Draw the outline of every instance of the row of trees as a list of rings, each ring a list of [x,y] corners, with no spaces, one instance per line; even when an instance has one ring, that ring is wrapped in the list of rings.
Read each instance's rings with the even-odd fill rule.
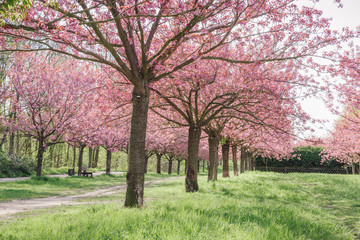
[[[42,69],[50,68],[32,81],[48,79],[46,83],[17,84],[18,75],[25,68],[20,64],[14,74],[8,76],[14,83],[6,86],[13,96],[8,96],[11,116],[3,120],[3,124],[10,132],[23,131],[39,141],[38,161],[38,174],[41,174],[42,155],[46,147],[60,141],[68,142],[82,149],[93,144],[105,146],[110,152],[128,141],[128,154],[127,189],[125,206],[142,207],[147,150],[146,134],[156,133],[156,145],[164,141],[187,143],[183,153],[187,155],[186,180],[186,192],[198,191],[197,166],[202,136],[208,137],[210,169],[214,174],[217,164],[217,151],[220,140],[224,149],[223,159],[227,158],[228,146],[238,146],[260,152],[265,155],[280,156],[287,153],[292,140],[293,126],[306,120],[307,116],[302,112],[295,100],[300,88],[307,87],[307,94],[316,91],[318,85],[312,77],[300,75],[300,71],[308,66],[314,69],[324,70],[310,58],[324,47],[338,44],[358,34],[349,30],[339,33],[328,30],[330,20],[321,18],[321,12],[309,7],[300,8],[291,0],[214,1],[210,0],[192,1],[170,0],[148,1],[116,1],[112,0],[88,1],[56,1],[36,0],[27,11],[26,18],[16,21],[8,19],[0,30],[0,43],[2,51],[51,51],[82,60],[81,62],[67,60],[57,65],[53,61]],[[24,111],[28,117],[23,124],[33,123],[34,127],[29,131],[22,129],[20,116]],[[40,94],[26,92],[20,87],[28,85],[28,92],[41,86],[46,86]],[[40,105],[47,109],[50,103],[55,104],[47,114],[37,114]],[[47,72],[62,67],[53,77]],[[44,103],[40,100],[43,95],[49,96]],[[323,52],[324,57],[334,57],[327,52]],[[25,79],[32,74],[23,72]],[[50,62],[44,59],[40,64]],[[33,75],[40,74],[40,68]],[[79,169],[83,162],[79,159]]]

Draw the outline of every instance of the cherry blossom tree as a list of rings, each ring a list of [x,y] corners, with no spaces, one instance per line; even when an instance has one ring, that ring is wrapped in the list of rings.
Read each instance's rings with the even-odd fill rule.
[[[6,72],[10,80],[12,95],[12,104],[16,110],[16,122],[10,122],[9,125],[12,131],[21,131],[27,136],[31,137],[37,140],[39,144],[37,156],[37,176],[41,176],[41,172],[44,152],[48,146],[58,143],[74,117],[78,112],[84,99],[86,90],[91,82],[86,70],[89,66],[83,63],[76,64],[72,61],[48,55],[21,54],[17,54],[14,59],[14,66]]]
[[[304,7],[300,9],[290,0],[259,0],[249,1],[231,0],[211,1],[207,0],[197,1],[160,0],[156,1],[119,1],[110,0],[92,1],[76,1],[62,0],[55,3],[49,0],[34,0],[32,8],[27,11],[27,16],[22,22],[8,21],[0,31],[1,36],[12,37],[15,41],[24,40],[34,42],[30,45],[7,44],[4,37],[1,42],[2,48],[6,51],[20,50],[27,51],[49,50],[61,53],[80,59],[103,63],[113,68],[124,76],[133,86],[133,94],[129,157],[129,166],[127,176],[127,190],[125,206],[143,206],[145,146],[147,119],[150,92],[149,85],[171,75],[198,60],[214,59],[244,64],[248,63],[295,59],[315,53],[317,49],[337,41],[337,36],[326,29],[329,25],[328,20],[321,18],[321,12],[311,8]],[[221,48],[230,51],[244,50],[234,59],[229,59],[223,55],[214,52]],[[179,57],[179,52],[185,44],[195,46]],[[256,51],[264,42],[268,43],[268,51]],[[197,190],[195,181],[190,188]]]

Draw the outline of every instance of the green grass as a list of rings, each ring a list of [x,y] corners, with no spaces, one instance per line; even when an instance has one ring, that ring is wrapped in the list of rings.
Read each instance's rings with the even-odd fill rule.
[[[7,201],[17,199],[24,199],[45,197],[57,195],[63,195],[76,194],[82,192],[87,192],[95,189],[123,184],[125,184],[126,180],[125,174],[119,175],[112,175],[108,176],[104,174],[91,178],[74,176],[65,178],[47,177],[33,177],[29,180],[10,182],[6,182],[0,183],[0,201]],[[160,175],[154,174],[148,174],[145,180],[151,180],[169,176],[164,174]]]
[[[184,194],[184,179],[174,179],[165,183],[159,183],[146,188],[145,195],[146,201],[143,210],[122,208],[124,193],[98,198],[92,198],[93,204],[37,210],[25,213],[17,214],[15,218],[0,221],[0,239],[257,239],[359,239],[360,227],[360,176],[292,173],[288,174],[257,172],[251,172],[227,179],[219,177],[219,181],[207,183],[204,175],[199,177],[200,192]]]

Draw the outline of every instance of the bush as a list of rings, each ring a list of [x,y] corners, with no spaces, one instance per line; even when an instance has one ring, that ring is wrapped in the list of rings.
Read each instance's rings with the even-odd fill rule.
[[[302,167],[306,168],[319,167],[325,167],[329,168],[340,167],[344,165],[334,160],[327,162],[322,163],[321,154],[323,147],[306,146],[294,147],[292,154],[296,156],[287,160],[279,161],[275,159],[258,157],[257,160],[257,166],[266,166],[266,161],[268,167]]]
[[[36,168],[35,167],[34,163],[30,160],[25,158],[18,158],[12,159],[8,158],[4,152],[0,151],[0,177],[15,177],[30,176],[32,171]]]

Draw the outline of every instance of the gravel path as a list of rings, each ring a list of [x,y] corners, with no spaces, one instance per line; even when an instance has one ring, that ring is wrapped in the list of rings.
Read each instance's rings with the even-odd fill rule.
[[[3,182],[7,182],[18,181],[27,180],[31,178],[29,177],[17,177],[15,178],[0,178],[0,183]],[[48,177],[55,177],[64,178],[70,176],[67,174],[62,174],[60,175],[45,175]],[[97,176],[105,173],[106,172],[103,171],[99,172],[93,173],[94,176]],[[110,174],[116,175],[120,175],[124,173],[125,172],[113,172]]]
[[[16,213],[34,209],[51,207],[63,205],[68,205],[89,204],[89,202],[76,202],[76,200],[87,197],[98,197],[112,195],[120,192],[124,192],[126,189],[126,184],[122,185],[114,186],[103,189],[100,189],[81,194],[69,196],[56,196],[41,198],[30,199],[20,200],[15,200],[7,202],[0,203],[0,217],[5,217]],[[159,180],[153,181],[146,181],[144,185],[149,185],[158,183],[167,182],[172,179],[178,179],[184,177],[172,177],[168,178],[164,178]]]

